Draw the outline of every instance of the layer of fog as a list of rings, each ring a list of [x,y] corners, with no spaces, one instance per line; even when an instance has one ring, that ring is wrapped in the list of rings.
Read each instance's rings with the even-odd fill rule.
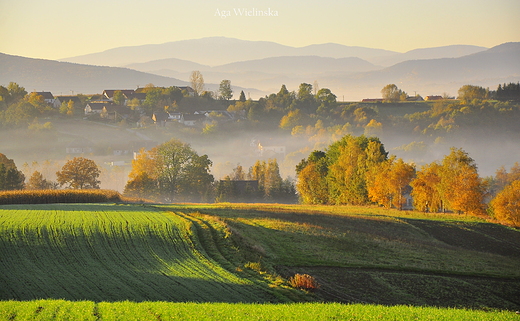
[[[165,129],[152,129],[149,133],[156,131],[162,135],[153,135],[155,140],[146,141],[146,132],[137,136],[135,131],[97,124],[84,120],[64,121],[54,121],[55,131],[51,134],[19,130],[3,131],[0,143],[0,152],[14,160],[18,168],[24,172],[27,180],[36,169],[47,179],[55,181],[55,174],[68,159],[77,156],[83,156],[94,160],[102,170],[101,181],[101,188],[115,189],[122,192],[127,181],[133,156],[132,152],[121,155],[114,155],[113,151],[120,146],[128,146],[129,141],[139,141],[148,146],[157,145],[174,137]],[[286,133],[279,134],[276,130],[266,131],[257,131],[247,130],[231,136],[221,134],[217,137],[205,137],[186,134],[178,138],[187,143],[200,155],[207,154],[213,164],[211,171],[217,181],[229,175],[237,165],[241,165],[246,171],[258,160],[276,159],[279,165],[282,178],[295,178],[295,166],[313,150],[325,150],[330,142],[309,142],[309,138],[296,138]],[[439,161],[450,152],[450,147],[462,148],[475,160],[481,177],[493,176],[502,165],[508,170],[516,162],[520,162],[520,139],[497,132],[495,136],[474,135],[470,137],[434,142],[426,142],[426,149],[421,151],[405,151],[399,148],[419,139],[415,136],[393,136],[382,134],[380,138],[388,152],[416,164],[418,169],[424,164]],[[66,147],[71,141],[81,137],[87,138],[94,143],[95,152],[83,154],[66,154]],[[271,152],[260,153],[259,144],[265,147],[274,146],[285,146],[285,153],[278,154]]]

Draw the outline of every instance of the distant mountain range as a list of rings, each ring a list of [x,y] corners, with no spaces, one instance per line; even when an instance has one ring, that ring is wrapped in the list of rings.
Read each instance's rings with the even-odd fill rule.
[[[118,66],[123,66],[134,63],[139,63],[162,59],[175,58],[195,62],[206,65],[215,66],[241,61],[254,60],[273,57],[288,56],[318,56],[336,58],[357,57],[363,59],[395,55],[396,52],[386,50],[342,45],[330,43],[313,45],[297,48],[266,41],[249,41],[223,37],[211,37],[207,38],[170,42],[162,44],[152,44],[139,46],[121,47],[108,50],[102,52],[61,59],[61,61],[95,65]]]
[[[10,82],[15,82],[24,87],[29,91],[49,91],[56,95],[64,95],[81,93],[86,94],[102,93],[106,89],[134,89],[151,83],[157,86],[188,86],[188,82],[174,78],[157,75],[134,70],[128,68],[97,66],[49,60],[28,58],[0,53],[0,84],[5,86]],[[249,88],[238,88],[257,96],[265,93]],[[206,87],[210,90],[217,90],[218,84],[208,83]]]
[[[484,51],[456,58],[451,58],[416,60],[405,61],[384,69],[351,75],[332,77],[327,79],[330,89],[334,88],[339,92],[347,92],[352,91],[360,93],[366,92],[366,98],[372,93],[377,95],[379,90],[387,84],[394,83],[409,94],[416,92],[422,96],[443,94],[445,92],[455,97],[459,88],[466,84],[470,84],[488,87],[492,90],[496,90],[498,84],[520,81],[520,41],[502,44]]]
[[[488,49],[482,47],[461,45],[418,49],[403,53],[360,47],[352,47],[335,44],[325,44],[296,48],[269,42],[247,41],[221,37],[194,39],[163,44],[116,48],[99,53],[64,59],[60,62],[47,60],[25,58],[0,54],[0,84],[6,84],[10,81],[15,81],[30,91],[34,89],[39,91],[96,93],[108,88],[115,89],[131,89],[151,83],[160,86],[185,86],[192,70],[199,70],[203,74],[208,90],[216,90],[221,80],[230,79],[237,96],[241,89],[255,98],[275,92],[284,84],[291,90],[296,90],[301,82],[311,83],[318,82],[319,86],[329,88],[341,99],[354,100],[379,97],[381,88],[390,83],[394,83],[401,89],[411,94],[432,95],[447,92],[454,96],[463,84],[472,84],[495,89],[499,83],[520,81],[520,43],[507,43]]]

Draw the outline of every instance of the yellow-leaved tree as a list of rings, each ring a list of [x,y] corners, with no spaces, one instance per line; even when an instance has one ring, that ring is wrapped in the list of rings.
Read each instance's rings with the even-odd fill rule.
[[[494,218],[502,223],[516,227],[520,227],[520,180],[515,180],[510,184],[505,187],[491,202],[490,204],[493,211]]]
[[[477,215],[484,214],[484,205],[483,201],[485,189],[485,184],[478,174],[477,167],[474,160],[462,149],[452,148],[450,154],[444,157],[439,172],[441,180],[438,185],[441,196],[447,207],[454,211]]]
[[[416,176],[410,184],[412,188],[412,195],[415,208],[425,212],[439,212],[442,208],[442,200],[438,186],[440,182],[440,178],[439,174],[440,164],[434,161],[433,163],[424,165],[421,168],[416,174]]]
[[[405,163],[401,158],[397,159],[393,156],[372,170],[367,176],[367,188],[369,197],[372,201],[377,203],[386,207],[393,207],[401,209],[406,202],[404,195],[415,174],[415,168],[413,165]]]
[[[329,192],[327,182],[328,167],[327,162],[327,157],[325,152],[314,150],[307,159],[304,159],[296,166],[297,180],[296,186],[301,202],[305,204],[327,204],[329,199]]]

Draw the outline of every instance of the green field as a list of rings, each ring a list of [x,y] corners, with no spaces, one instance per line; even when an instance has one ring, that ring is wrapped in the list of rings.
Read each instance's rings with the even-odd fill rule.
[[[273,321],[304,320],[382,320],[407,321],[411,320],[480,321],[493,321],[518,320],[519,316],[515,312],[503,311],[479,311],[463,309],[443,309],[427,307],[365,305],[357,304],[319,303],[267,304],[196,303],[146,302],[103,302],[97,303],[90,301],[75,302],[60,300],[36,300],[31,302],[8,301],[0,302],[0,321],[27,320],[100,320],[107,321],[118,320],[122,321],[191,320],[195,321],[206,320],[269,320]]]
[[[450,214],[428,215],[366,207],[341,207],[286,205],[188,205],[53,204],[49,205],[0,205],[0,315],[7,320],[45,319],[67,319],[68,313],[79,313],[76,319],[115,320],[121,315],[144,316],[135,320],[157,320],[179,315],[184,319],[193,311],[192,319],[201,319],[210,314],[222,319],[234,319],[248,312],[253,319],[287,320],[286,310],[296,316],[311,311],[322,311],[325,319],[373,320],[380,315],[388,319],[445,319],[504,320],[519,317],[510,311],[520,310],[520,231],[472,217]],[[306,273],[315,277],[321,287],[313,291],[292,288],[287,280],[296,273]],[[342,304],[288,304],[295,302],[337,302]],[[175,305],[171,302],[204,302],[187,308],[187,303]],[[473,309],[477,311],[442,309],[436,307]],[[456,318],[454,313],[476,313]]]

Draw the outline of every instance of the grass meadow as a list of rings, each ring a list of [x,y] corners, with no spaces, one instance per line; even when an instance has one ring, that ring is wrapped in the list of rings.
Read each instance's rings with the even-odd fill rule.
[[[520,231],[486,221],[482,218],[452,214],[429,214],[388,210],[375,207],[342,207],[263,204],[202,204],[142,205],[85,203],[78,204],[1,205],[0,213],[0,320],[230,320],[243,319],[266,320],[460,320],[519,320],[520,301]],[[303,289],[292,287],[289,281],[295,274],[308,274],[316,279],[317,289]]]
[[[487,321],[518,320],[518,314],[508,311],[482,311],[446,308],[402,306],[392,306],[332,303],[257,304],[203,303],[142,302],[100,302],[84,301],[74,302],[62,300],[35,300],[30,302],[8,301],[0,302],[0,321],[33,320],[49,320],[134,321],[179,320],[207,321],[220,320],[269,320],[273,321],[327,320],[384,320],[407,321],[411,320],[480,321]]]

